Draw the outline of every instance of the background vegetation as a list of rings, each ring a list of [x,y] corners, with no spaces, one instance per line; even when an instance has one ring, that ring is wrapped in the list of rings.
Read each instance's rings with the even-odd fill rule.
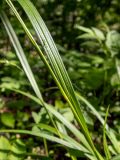
[[[1,1],[0,14],[1,19],[0,22],[0,124],[1,128],[0,147],[0,160],[28,160],[51,159],[59,160],[80,159],[86,160],[91,159],[119,160],[120,149],[120,122],[119,118],[120,114],[120,30],[120,13],[119,0],[103,0],[99,1],[93,0],[31,0],[35,6],[43,19],[53,38],[61,56],[67,71],[63,68],[56,51],[53,46],[53,59],[49,56],[50,50],[46,48],[47,44],[54,46],[49,37],[47,30],[43,30],[43,38],[48,35],[46,42],[40,43],[39,31],[39,27],[35,33],[35,20],[31,26],[32,13],[28,12],[29,16],[25,13],[24,4],[19,0],[14,2],[15,7],[41,50],[44,54],[57,79],[51,74],[43,62],[38,53],[39,49],[36,50],[37,46],[31,39],[24,27],[18,21],[10,4],[10,0]],[[21,65],[18,54],[22,55],[22,52],[14,36],[18,37],[21,44],[41,93],[36,91],[34,80],[30,77],[31,73],[27,66],[28,75],[25,70],[25,66]],[[72,82],[73,90],[66,76],[68,74]],[[16,57],[15,45],[18,46],[18,53]],[[9,29],[11,24],[16,35]],[[56,65],[53,63],[54,55],[56,58]],[[42,93],[43,98],[39,103],[39,99]],[[77,99],[80,101],[80,111],[79,109]],[[92,138],[92,143],[89,137],[89,133]],[[35,98],[34,90],[37,95]],[[80,138],[84,135],[83,140]],[[86,128],[89,128],[88,133]],[[12,40],[12,34],[14,35]],[[29,134],[27,131],[31,131]],[[64,118],[63,120],[60,116]],[[82,124],[84,124],[82,129]]]

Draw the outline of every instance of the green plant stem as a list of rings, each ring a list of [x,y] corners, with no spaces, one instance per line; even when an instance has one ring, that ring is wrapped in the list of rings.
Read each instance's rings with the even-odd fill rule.
[[[48,147],[46,139],[44,137],[43,142],[44,140],[44,144],[46,156],[49,156]]]

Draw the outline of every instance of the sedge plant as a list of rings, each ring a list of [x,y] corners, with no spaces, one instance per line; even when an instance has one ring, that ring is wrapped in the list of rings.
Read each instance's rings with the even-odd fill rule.
[[[80,95],[81,94],[76,93],[66,70],[60,55],[56,46],[43,20],[35,7],[30,0],[16,0],[20,6],[22,10],[23,9],[32,25],[36,33],[39,42],[37,42],[26,25],[24,21],[18,12],[12,0],[1,0],[1,6],[0,17],[2,21],[8,35],[14,48],[18,58],[29,81],[35,93],[35,96],[29,93],[19,90],[12,89],[12,91],[16,92],[28,97],[37,103],[41,106],[45,108],[46,112],[48,115],[52,125],[51,127],[47,124],[39,124],[35,130],[0,130],[0,132],[10,133],[14,133],[27,134],[43,138],[45,142],[47,140],[55,142],[60,144],[65,147],[69,153],[69,149],[73,149],[78,151],[82,153],[86,158],[93,160],[102,160],[107,159],[111,157],[109,150],[107,146],[106,136],[108,136],[115,147],[116,147],[117,153],[120,153],[118,143],[115,144],[115,142],[109,132],[109,128],[106,123],[106,117],[105,121],[89,102]],[[63,115],[56,111],[53,106],[45,102],[35,79],[34,76],[23,49],[17,36],[4,10],[4,5],[8,5],[14,14],[14,16],[18,19],[19,23],[23,28],[26,34],[34,47],[47,68],[52,76],[63,96],[69,105],[74,115],[74,117],[81,130],[78,130],[76,127],[63,117]],[[97,149],[93,141],[82,112],[79,100],[84,102],[92,110],[94,114],[100,121],[103,126],[104,134],[103,139],[104,137],[105,153],[104,157]],[[68,129],[80,142],[78,142],[67,133]],[[65,130],[65,132],[59,129],[57,124],[57,120],[59,123]],[[71,159],[76,159],[75,154],[73,157],[70,152]],[[108,113],[107,111],[106,116],[107,118]],[[53,119],[54,116],[55,122]],[[47,144],[45,143],[45,147]],[[46,149],[47,151],[47,146]]]

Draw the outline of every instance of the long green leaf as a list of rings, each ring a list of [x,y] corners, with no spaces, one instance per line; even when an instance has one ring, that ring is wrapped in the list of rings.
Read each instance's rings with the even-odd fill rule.
[[[72,138],[69,136],[65,134],[61,133],[60,134],[62,135],[63,139],[70,143],[72,143],[72,144],[77,146],[79,149],[80,151],[80,148],[82,152],[85,153],[89,153],[87,149],[77,142]],[[39,127],[37,128],[43,129],[49,131],[49,132],[54,134],[57,135],[58,135],[58,133],[55,128],[52,127],[48,125],[40,123],[41,124],[36,125]]]
[[[45,107],[47,113],[51,121],[56,129],[57,129],[57,127],[52,118],[47,110],[43,99],[40,91],[37,84],[31,69],[29,65],[23,50],[19,41],[9,21],[5,13],[3,11],[1,14],[1,18],[8,34],[13,45],[17,55],[26,74],[28,78],[35,93],[40,100],[41,98],[41,102],[43,106],[44,107]],[[59,130],[57,130],[58,132],[59,134]]]
[[[106,129],[107,119],[109,111],[109,107],[108,107],[106,112],[105,121],[103,129],[103,144],[104,150],[106,157],[107,160],[110,160],[111,156],[109,151],[106,137]]]
[[[103,126],[104,124],[104,120],[98,112],[86,99],[81,95],[79,94],[81,93],[76,92],[76,95],[80,101],[87,105],[88,108],[89,106],[89,108],[92,112],[98,119],[101,123]],[[105,127],[108,128],[108,126]]]
[[[43,101],[42,96],[40,98],[40,93],[39,91],[37,95],[37,92],[39,90],[35,80],[34,81],[34,77],[29,65],[27,61],[22,48],[18,40],[16,35],[13,30],[11,25],[10,24],[8,19],[5,14],[6,13],[2,13],[1,15],[2,21],[3,21],[7,31],[13,44],[19,58],[23,67],[24,68],[29,80],[30,80],[31,83],[34,90],[34,83],[37,89],[37,91],[35,89],[35,92],[38,97],[41,101],[41,105],[43,105]],[[32,76],[32,81],[31,79]]]
[[[44,22],[35,8],[29,0],[18,0],[18,1],[21,5],[25,11],[29,18],[31,22],[42,45],[48,58],[53,71],[61,85],[64,91],[74,106],[73,110],[76,109],[76,110],[79,115],[78,119],[81,118],[80,122],[81,120],[84,130],[86,127],[86,125],[82,114],[80,109],[79,104],[74,93],[74,91],[71,82],[64,66],[61,58],[56,47],[50,34]]]
[[[18,13],[11,1],[12,0],[6,0],[6,1],[13,11],[23,27],[31,41],[34,45],[38,51],[42,59],[43,60],[50,71],[58,86],[66,99],[71,107],[72,110],[76,118],[76,119],[80,125],[82,130],[83,130],[84,134],[92,149],[94,153],[94,154],[97,158],[101,160],[103,159],[99,152],[96,149],[93,143],[90,135],[86,124],[80,108],[79,105],[78,101],[76,97],[68,75],[65,69],[61,59],[59,55],[58,57],[59,53],[55,55],[56,52],[51,54],[51,52],[48,48],[49,43],[49,38],[47,37],[49,32],[44,30],[44,35],[46,32],[46,35],[45,35],[48,40],[46,44],[46,42],[43,44],[47,46],[47,51],[49,52],[45,53],[48,55],[49,62],[49,63],[47,61],[46,58],[41,51],[39,47],[32,36],[24,23]],[[28,15],[30,14],[31,8],[30,8],[26,11],[26,7],[23,6],[32,7],[32,10],[38,13],[35,9],[34,7],[30,1],[26,1],[26,4],[24,4],[24,1],[19,1],[19,3],[22,2],[21,6],[25,9],[24,10],[29,13]],[[54,65],[57,64],[57,71],[56,73],[55,69]],[[33,16],[35,14],[31,12]],[[30,16],[33,19],[35,17]],[[42,22],[41,26],[41,28],[43,24]],[[50,62],[51,66],[49,66],[49,65]],[[52,51],[54,51],[53,48]],[[34,16],[37,17],[36,15]],[[50,67],[53,66],[52,68]],[[39,17],[39,14],[38,15]],[[49,35],[50,37],[50,34]],[[52,62],[54,63],[51,63]],[[48,45],[47,44],[48,43]]]
[[[83,134],[68,121],[58,112],[54,109],[54,107],[49,104],[45,103],[47,110],[52,114],[60,121],[75,135],[77,139],[79,139],[82,144],[91,152],[92,152],[91,148],[85,138]],[[36,97],[26,92],[20,90],[12,89],[12,90],[21,94],[25,96],[26,96],[40,105],[42,105],[41,100]]]
[[[34,91],[39,98],[42,99],[42,97],[37,84],[34,78],[34,76],[29,65],[23,50],[17,37],[7,17],[5,13],[3,12],[2,11],[0,16],[7,32],[14,47],[17,55],[25,72],[29,80],[31,85],[34,90]]]
[[[66,95],[65,97],[67,100],[74,114],[84,133],[86,138],[94,152],[95,156],[99,158],[97,159],[103,159],[101,155],[99,153],[94,146],[93,141],[92,143],[91,137],[87,128],[83,115],[79,106],[79,104],[74,92],[71,82],[60,57],[58,52],[55,47],[54,42],[53,42],[48,30],[38,13],[30,1],[25,1],[27,0],[22,1],[18,1],[21,5],[28,15],[29,18],[34,24],[33,28],[37,24],[38,24],[37,29],[36,31],[41,30],[42,33],[43,31],[44,37],[44,38],[42,45],[44,45],[46,49],[45,50],[49,60],[50,64],[52,68],[49,68],[51,72],[53,76],[57,83],[61,91],[65,93],[64,95]],[[6,1],[9,5],[17,17],[22,23],[25,30],[28,34],[28,30],[27,30],[25,25],[21,19],[15,8],[10,0],[6,0]],[[44,57],[41,53],[41,50],[40,52],[40,54],[44,60],[44,62],[46,62]],[[31,38],[30,32],[28,35]],[[48,63],[45,64],[48,66]],[[36,48],[39,50],[38,48],[38,47]],[[38,20],[37,18],[38,16]],[[31,40],[33,40],[32,38]],[[36,27],[35,28],[36,30]],[[39,36],[39,33],[38,34]]]
[[[40,92],[37,84],[35,80],[34,76],[28,63],[25,55],[23,50],[17,37],[7,17],[5,14],[5,13],[2,12],[1,14],[1,18],[7,31],[11,41],[15,49],[17,55],[19,59],[26,74],[30,82],[32,87],[38,98],[40,98],[42,103],[45,108],[46,108],[44,104],[42,96]],[[46,113],[49,115],[50,119],[57,130],[57,127],[54,122],[52,118],[49,113],[49,112]],[[59,130],[56,131],[59,133]],[[60,133],[59,136],[61,136]],[[47,112],[47,109],[46,110]]]
[[[92,104],[89,104],[91,103],[87,100],[77,92],[76,91],[76,96],[77,96],[79,100],[85,104],[86,104],[87,107],[91,110],[95,117],[97,117],[101,124],[104,126],[105,121],[104,120],[97,110],[96,110]],[[105,127],[106,127],[106,133],[114,148],[116,152],[116,153],[120,153],[120,150],[119,143],[116,138],[114,133],[110,127],[109,127],[107,123]]]
[[[52,136],[48,134],[41,132],[42,131],[37,132],[25,130],[0,130],[0,133],[13,133],[28,134],[33,136],[37,136],[43,138],[44,138],[50,141],[59,143],[60,144],[61,144],[70,148],[73,148],[74,150],[74,148],[78,150],[80,150],[80,148],[76,146],[71,145],[70,143],[66,141],[61,139],[54,136]]]
[[[18,1],[25,11],[29,18],[33,26],[44,49],[46,54],[48,57],[52,70],[57,78],[68,98],[72,104],[71,106],[74,113],[77,119],[80,123],[80,124],[85,132],[85,133],[87,132],[87,128],[85,122],[85,121],[82,114],[80,109],[79,104],[75,96],[73,88],[70,80],[64,66],[61,58],[56,47],[48,30],[44,22],[35,8],[30,1],[26,0],[18,0]],[[79,113],[79,117],[78,115]]]

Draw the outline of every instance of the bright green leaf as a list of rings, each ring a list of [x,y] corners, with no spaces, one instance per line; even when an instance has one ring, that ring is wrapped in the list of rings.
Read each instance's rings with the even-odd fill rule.
[[[0,117],[1,117],[1,122],[5,125],[11,128],[14,128],[15,123],[15,119],[12,113],[11,113],[5,112],[7,113],[2,113]]]

